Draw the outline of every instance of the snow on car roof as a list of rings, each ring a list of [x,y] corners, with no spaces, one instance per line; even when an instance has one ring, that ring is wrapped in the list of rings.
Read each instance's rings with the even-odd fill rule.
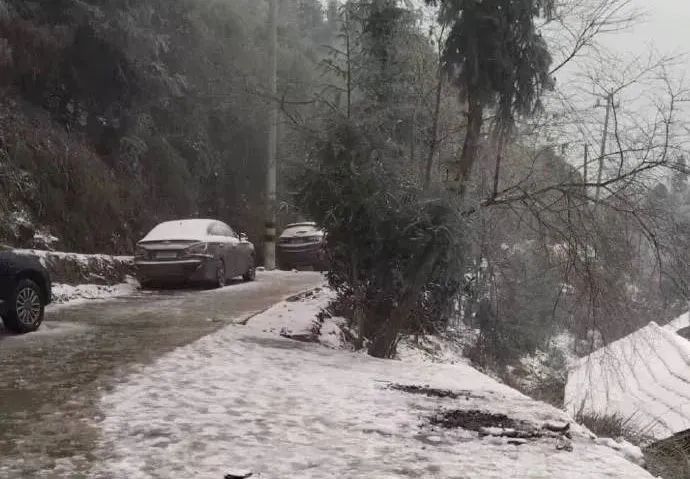
[[[205,219],[188,219],[184,220],[176,220],[161,223],[152,229],[141,241],[145,242],[152,241],[179,240],[196,240],[203,241],[208,235],[208,229],[210,225],[217,222],[217,220]]]
[[[280,236],[282,238],[294,237],[301,236],[323,236],[323,231],[317,227],[315,223],[311,222],[305,222],[303,223],[296,223],[287,225],[284,230]]]

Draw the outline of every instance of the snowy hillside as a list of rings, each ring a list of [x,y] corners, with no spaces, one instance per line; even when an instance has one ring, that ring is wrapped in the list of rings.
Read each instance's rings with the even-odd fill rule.
[[[570,374],[566,390],[566,405],[573,414],[581,409],[585,412],[599,414],[617,414],[624,418],[630,418],[630,425],[646,435],[661,439],[690,428],[690,342],[674,332],[687,321],[687,315],[683,315],[673,324],[663,328],[654,323],[599,350],[580,360]]]
[[[251,319],[248,324],[230,326],[167,355],[129,378],[102,399],[101,409],[107,414],[98,425],[101,432],[97,454],[100,465],[92,477],[129,479],[187,477],[217,479],[230,472],[249,471],[261,479],[391,478],[404,477],[445,478],[645,478],[652,477],[611,448],[596,444],[590,433],[575,425],[564,427],[573,421],[562,411],[532,400],[463,364],[451,365],[416,361],[385,361],[333,348],[338,341],[329,340],[331,348],[280,336],[310,329],[315,314],[328,298],[327,290],[298,300],[281,303]],[[69,464],[63,464],[63,473],[69,473]]]

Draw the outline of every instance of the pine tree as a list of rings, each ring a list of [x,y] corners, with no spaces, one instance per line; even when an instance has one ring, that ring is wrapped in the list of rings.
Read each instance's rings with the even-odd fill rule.
[[[495,106],[498,124],[501,128],[510,127],[517,116],[531,113],[539,104],[540,94],[552,83],[548,73],[551,60],[546,43],[535,27],[535,17],[552,15],[554,0],[426,0],[427,4],[440,6],[439,21],[451,28],[445,45],[444,60],[447,71],[455,80],[467,105],[467,132],[455,179],[459,182],[459,191],[463,192],[480,148],[483,114],[486,108]]]

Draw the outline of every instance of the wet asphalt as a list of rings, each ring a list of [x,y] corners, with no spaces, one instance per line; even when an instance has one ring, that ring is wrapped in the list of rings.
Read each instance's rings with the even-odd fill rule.
[[[192,342],[225,326],[244,322],[284,298],[322,284],[323,278],[317,272],[295,273],[259,273],[255,283],[235,282],[223,289],[210,291],[196,290],[142,291],[130,297],[70,306],[51,307],[39,332],[23,336],[12,336],[0,329],[0,478],[47,477],[42,471],[50,470],[67,457],[73,462],[82,462],[86,469],[92,460],[98,435],[97,423],[108,412],[99,410],[99,398],[139,366],[148,364],[167,352]]]

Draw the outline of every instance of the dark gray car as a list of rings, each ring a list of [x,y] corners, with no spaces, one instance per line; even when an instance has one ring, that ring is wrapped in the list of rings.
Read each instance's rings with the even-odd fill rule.
[[[279,238],[276,250],[277,260],[280,269],[286,270],[307,268],[311,268],[315,270],[322,271],[327,268],[324,247],[325,236],[324,231],[312,222],[304,222],[290,224],[286,226]]]
[[[44,318],[44,310],[46,305],[51,302],[51,280],[48,272],[35,257],[16,253],[11,251],[0,251],[0,314],[6,329],[16,333],[26,333],[36,331],[40,326]]]
[[[255,246],[243,235],[236,234],[227,224],[220,221],[207,219],[188,219],[162,223],[157,226],[137,244],[135,259],[138,277],[143,286],[149,286],[176,283],[202,283],[222,287],[229,279],[240,276],[247,282],[255,279]]]

